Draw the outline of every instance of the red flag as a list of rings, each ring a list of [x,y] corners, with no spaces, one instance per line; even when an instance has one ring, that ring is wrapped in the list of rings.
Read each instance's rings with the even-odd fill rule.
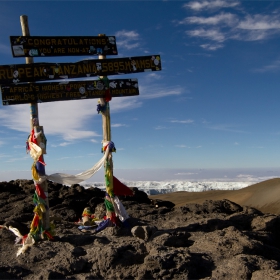
[[[121,196],[133,196],[133,191],[125,185],[118,180],[118,179],[113,176],[113,183],[114,195]]]
[[[35,186],[37,194],[39,194],[37,195],[43,199],[46,199],[46,196],[43,190],[39,184],[36,184]]]

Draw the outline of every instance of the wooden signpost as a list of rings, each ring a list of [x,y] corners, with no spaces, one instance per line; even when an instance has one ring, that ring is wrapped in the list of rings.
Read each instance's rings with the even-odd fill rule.
[[[83,78],[96,77],[100,76],[117,75],[137,73],[141,72],[160,71],[161,69],[161,64],[160,55],[153,55],[149,56],[135,57],[112,59],[96,60],[98,59],[85,60],[74,63],[36,63],[30,64],[4,65],[0,66],[0,84],[13,84],[42,81],[51,81],[64,79]]]
[[[98,55],[102,54],[107,55],[118,55],[115,36],[100,37],[78,36],[69,36],[65,37],[55,36],[10,36],[10,40],[12,51],[13,57],[34,57],[43,56],[47,57],[60,56],[70,56],[93,55]]]
[[[105,80],[99,79],[101,80],[89,81],[60,82],[42,83],[35,83],[14,85],[12,84],[1,86],[2,96],[2,101],[3,105],[11,105],[31,103],[42,103],[56,101],[76,100],[98,98],[104,98],[106,94],[106,90],[110,89],[110,96],[113,97],[132,96],[139,95],[138,83],[138,79],[123,79]]]
[[[99,98],[99,105],[103,108],[102,112],[103,143],[107,143],[111,141],[111,131],[109,102],[112,97],[132,96],[139,95],[138,79],[108,79],[107,76],[156,71],[161,71],[161,60],[160,55],[156,55],[111,59],[107,59],[105,55],[116,55],[117,51],[116,40],[114,36],[105,36],[103,33],[96,37],[75,36],[69,37],[48,37],[30,36],[29,28],[26,15],[20,17],[22,29],[22,36],[11,36],[10,39],[13,57],[26,57],[26,64],[12,65],[0,65],[0,83],[2,94],[2,101],[4,106],[10,105],[30,103],[30,109],[31,129],[36,135],[41,132],[43,136],[43,127],[39,125],[38,103],[57,101],[90,99],[95,98]],[[93,59],[85,60],[74,63],[34,63],[33,57],[62,56],[70,56],[72,55],[99,55],[98,59]],[[46,210],[43,214],[43,228],[47,231],[50,227],[49,214],[48,191],[47,180],[41,184],[46,197]],[[105,177],[110,181],[112,188],[113,172],[113,165],[111,151],[105,167]],[[37,137],[38,145],[45,143],[40,143],[40,137]],[[97,79],[90,79],[94,77]]]

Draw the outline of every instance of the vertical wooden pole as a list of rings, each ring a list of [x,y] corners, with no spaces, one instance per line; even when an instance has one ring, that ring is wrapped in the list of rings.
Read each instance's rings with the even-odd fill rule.
[[[49,211],[48,190],[48,186],[47,181],[44,181],[41,185],[41,186],[44,191],[46,195],[46,203],[47,207],[46,208],[46,212],[43,213],[43,228],[46,230],[50,228]],[[33,129],[35,125],[39,127],[39,121],[38,104],[36,103],[31,103],[30,106],[30,124],[31,130]],[[26,15],[22,15],[21,17],[20,15],[20,20],[22,31],[22,35],[25,36],[30,36],[29,26],[28,23],[28,18]],[[34,63],[34,61],[32,57],[26,57],[26,64],[30,64]],[[35,119],[37,119],[37,123],[32,122]]]
[[[110,109],[109,102],[106,102],[103,98],[99,100],[103,105],[105,102],[106,106],[106,110],[103,112],[102,113],[102,120],[103,136],[103,140],[104,142],[109,141],[111,141],[111,128],[110,113]],[[112,153],[110,153],[108,159],[110,171],[112,178],[110,178],[111,184],[113,181],[113,166]],[[99,59],[104,59],[107,57],[104,55],[99,55]],[[105,34],[100,34],[97,36],[105,36]],[[100,76],[100,78],[105,78],[107,77]],[[105,164],[105,169],[106,169],[106,162]],[[105,174],[106,174],[106,170],[105,170]]]
[[[30,36],[30,33],[28,23],[28,18],[26,15],[22,15],[21,17],[20,15],[20,20],[22,31],[22,35],[25,36]],[[36,103],[31,103],[30,106],[30,125],[32,130],[33,128],[33,119],[36,118],[37,118],[39,122],[38,113],[38,104]],[[33,57],[26,57],[25,60],[26,60],[26,64],[30,64],[34,63]]]
[[[101,103],[106,104],[106,108],[105,112],[102,113],[102,117],[103,135],[103,141],[111,141],[111,131],[110,116],[109,103],[106,103],[104,99],[102,98],[100,98]],[[99,59],[104,59],[107,57],[104,55],[99,55]],[[97,36],[105,36],[105,34],[100,34]],[[101,76],[99,77],[101,78],[105,78],[107,77]]]

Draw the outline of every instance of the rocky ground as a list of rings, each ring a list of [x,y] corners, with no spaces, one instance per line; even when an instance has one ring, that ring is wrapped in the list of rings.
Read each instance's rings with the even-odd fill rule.
[[[81,232],[76,223],[80,218],[85,207],[90,207],[96,216],[103,217],[105,210],[103,200],[104,192],[96,188],[85,189],[77,184],[69,187],[49,182],[49,193],[50,213],[54,220],[56,232],[54,241],[43,240],[36,243],[23,254],[16,256],[18,248],[15,244],[15,234],[3,226],[0,230],[0,279],[140,279],[255,279],[280,279],[280,220],[278,215],[263,213],[253,208],[243,207],[228,200],[205,201],[201,204],[188,204],[176,208],[172,202],[156,200],[152,202],[145,193],[133,188],[134,197],[120,197],[130,217],[130,228],[108,228],[95,235],[89,232]],[[16,227],[23,235],[29,232],[33,216],[33,203],[34,183],[26,179],[0,183],[0,225]]]

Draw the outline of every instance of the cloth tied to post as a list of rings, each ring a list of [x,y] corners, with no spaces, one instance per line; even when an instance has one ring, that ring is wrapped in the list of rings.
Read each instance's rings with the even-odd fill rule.
[[[88,179],[92,177],[96,172],[100,170],[108,156],[111,150],[107,149],[106,150],[103,156],[94,166],[87,170],[78,174],[74,175],[67,174],[63,173],[57,173],[49,175],[44,176],[44,179],[47,179],[54,182],[66,185],[79,184],[79,183]]]

